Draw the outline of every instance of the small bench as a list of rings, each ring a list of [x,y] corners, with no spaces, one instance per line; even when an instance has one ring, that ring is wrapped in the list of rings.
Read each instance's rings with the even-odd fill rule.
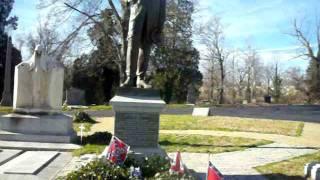
[[[307,164],[306,164],[304,168],[304,172],[305,178],[310,178],[314,180],[320,180],[320,162],[312,162]]]

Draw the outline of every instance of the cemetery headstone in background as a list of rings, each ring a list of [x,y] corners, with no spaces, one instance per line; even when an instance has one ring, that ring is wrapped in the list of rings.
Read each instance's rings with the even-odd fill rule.
[[[67,91],[66,96],[67,104],[70,105],[86,105],[85,98],[85,91],[77,88],[72,87],[68,90]]]
[[[193,116],[209,116],[210,114],[210,108],[194,108],[192,115]]]

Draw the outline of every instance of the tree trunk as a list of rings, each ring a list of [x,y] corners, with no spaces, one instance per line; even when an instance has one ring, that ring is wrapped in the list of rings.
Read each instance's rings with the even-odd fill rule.
[[[219,61],[220,69],[220,74],[221,78],[220,87],[219,100],[219,104],[224,104],[224,82],[225,76],[224,71],[223,60],[221,60]]]

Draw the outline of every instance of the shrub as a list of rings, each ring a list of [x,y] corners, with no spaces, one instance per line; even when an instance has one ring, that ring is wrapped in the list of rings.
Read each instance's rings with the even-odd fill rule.
[[[66,177],[62,177],[59,179],[72,180],[98,180],[102,179],[109,180],[125,180],[129,179],[130,172],[126,168],[122,168],[113,164],[109,162],[103,162],[102,160],[98,160],[90,163],[76,171],[69,173]]]
[[[101,180],[99,179],[108,180],[115,180],[132,179],[136,179],[130,176],[130,166],[137,167],[141,167],[142,175],[145,179],[180,179],[193,180],[194,178],[188,175],[180,176],[176,174],[169,174],[170,162],[168,159],[157,156],[152,156],[154,157],[147,158],[141,161],[137,161],[132,157],[128,157],[124,165],[122,166],[118,166],[102,160],[97,160],[90,163],[76,171],[69,173],[66,177],[62,177],[59,179],[72,180],[88,180],[86,179],[95,180]]]
[[[92,124],[97,123],[94,119],[90,117],[90,115],[85,112],[81,111],[77,111],[74,115],[73,120],[76,123],[90,123]]]
[[[167,171],[168,172],[158,173],[152,178],[150,178],[150,180],[153,179],[170,180],[196,180],[196,178],[195,178],[189,174],[180,175],[178,174],[172,174]]]
[[[128,156],[128,157],[125,163],[125,166],[128,167],[132,166],[141,168],[142,174],[145,177],[153,177],[158,173],[166,172],[169,171],[170,166],[170,162],[168,159],[158,156],[153,156],[139,161],[135,160],[132,156]]]

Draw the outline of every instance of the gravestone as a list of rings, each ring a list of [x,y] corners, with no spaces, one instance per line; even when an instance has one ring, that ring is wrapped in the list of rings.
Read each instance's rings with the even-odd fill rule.
[[[210,115],[210,108],[194,108],[192,115],[193,116],[205,116],[206,117]]]
[[[242,103],[243,105],[247,105],[248,104],[248,100],[243,100]]]
[[[30,60],[21,63],[15,67],[14,98],[13,107],[14,113],[0,117],[0,140],[26,141],[43,142],[69,143],[75,135],[72,125],[72,119],[69,117],[61,113],[63,93],[64,67],[62,63],[57,61],[53,57],[49,57],[42,53],[41,47],[37,46],[34,54]]]
[[[150,89],[122,88],[118,90],[116,95],[110,102],[112,106],[115,113],[115,125],[114,129],[115,133],[115,136],[119,138],[129,145],[134,154],[147,156],[155,154],[165,156],[165,153],[161,149],[158,144],[159,136],[160,116],[160,112],[164,109],[165,105],[164,101],[160,99],[160,95],[159,91]]]
[[[84,105],[86,104],[85,99],[85,91],[77,88],[71,87],[71,88],[67,90],[66,97],[66,103],[69,105]]]

